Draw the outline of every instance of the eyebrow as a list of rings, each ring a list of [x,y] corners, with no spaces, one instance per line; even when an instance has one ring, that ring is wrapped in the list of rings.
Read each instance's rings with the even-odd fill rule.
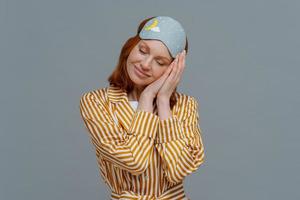
[[[157,56],[157,58],[167,60],[169,62],[171,62],[169,59],[163,56]],[[146,45],[145,46],[148,51],[150,49],[148,45],[144,42],[141,42],[142,45]]]

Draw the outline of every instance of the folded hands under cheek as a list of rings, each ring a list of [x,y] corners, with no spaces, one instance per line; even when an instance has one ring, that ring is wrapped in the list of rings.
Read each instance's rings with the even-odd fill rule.
[[[170,65],[169,68],[171,68],[165,71],[171,71],[165,79],[165,80],[162,85],[157,94],[158,99],[159,98],[162,98],[169,99],[171,96],[173,92],[179,83],[181,79],[185,66],[185,60],[186,52],[185,50],[178,54],[174,60]]]
[[[157,99],[169,99],[180,81],[181,78],[185,67],[185,58],[186,54],[185,50],[178,54],[177,54],[176,58],[173,61],[168,67],[167,69],[160,78],[155,81],[147,86],[143,92],[144,93],[148,93],[152,98],[157,97]]]

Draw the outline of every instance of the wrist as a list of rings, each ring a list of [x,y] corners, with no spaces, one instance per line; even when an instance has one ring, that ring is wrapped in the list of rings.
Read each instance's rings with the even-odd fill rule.
[[[140,97],[140,98],[144,99],[151,100],[153,101],[155,97],[155,95],[148,92],[149,93],[142,93]]]
[[[163,103],[169,103],[170,99],[170,97],[164,96],[157,96],[156,102]]]
[[[150,94],[146,93],[145,93],[141,95],[139,99],[138,107],[137,107],[136,111],[140,111],[140,110],[149,112],[153,113],[153,98]]]

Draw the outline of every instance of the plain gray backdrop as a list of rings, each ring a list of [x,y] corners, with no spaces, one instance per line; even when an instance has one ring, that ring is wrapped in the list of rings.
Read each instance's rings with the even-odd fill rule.
[[[0,101],[1,110],[0,141],[0,199],[7,200],[25,199],[30,200],[54,200],[108,199],[110,194],[100,175],[96,161],[96,156],[79,113],[79,99],[84,92],[107,86],[107,78],[115,67],[122,46],[127,39],[135,34],[139,23],[146,18],[158,15],[165,15],[173,17],[182,23],[187,33],[189,45],[185,71],[179,87],[180,92],[196,97],[199,104],[200,123],[206,156],[205,163],[195,172],[185,179],[185,191],[192,200],[261,200],[300,199],[300,158],[300,136],[299,132],[300,116],[299,108],[300,40],[300,0],[247,0],[152,1],[40,0],[0,0],[0,62],[1,66],[0,81],[1,96]]]

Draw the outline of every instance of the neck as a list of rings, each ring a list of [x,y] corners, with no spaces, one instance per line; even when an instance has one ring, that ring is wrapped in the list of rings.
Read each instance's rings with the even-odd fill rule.
[[[144,88],[136,88],[136,87],[126,96],[128,96],[128,100],[131,101],[138,101],[142,92]]]

